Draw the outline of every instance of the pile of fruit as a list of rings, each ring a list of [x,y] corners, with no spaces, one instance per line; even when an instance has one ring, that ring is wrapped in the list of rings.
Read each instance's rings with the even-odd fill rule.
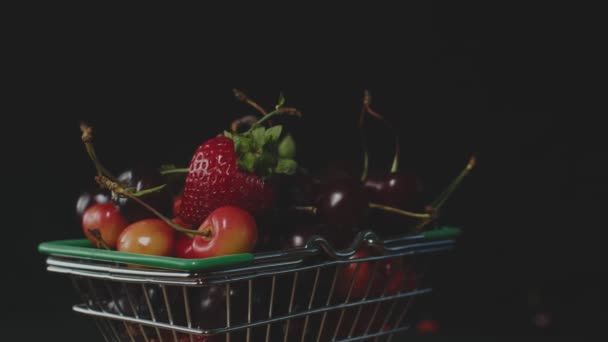
[[[356,175],[340,172],[327,172],[321,175],[314,175],[296,161],[296,141],[281,122],[287,117],[301,117],[297,109],[286,106],[282,96],[271,111],[267,111],[240,91],[235,90],[236,98],[256,109],[259,115],[248,115],[234,121],[228,130],[205,141],[195,150],[188,168],[169,166],[150,168],[134,166],[116,176],[103,166],[94,149],[92,127],[81,123],[82,141],[96,168],[97,190],[82,193],[76,205],[84,234],[97,247],[125,252],[184,258],[205,258],[233,254],[305,247],[311,236],[322,236],[337,249],[349,247],[357,233],[364,230],[372,230],[383,237],[430,229],[439,217],[439,209],[475,164],[472,157],[462,172],[431,204],[422,203],[422,186],[414,171],[399,169],[399,139],[395,133],[395,156],[391,169],[381,176],[368,176],[368,155],[363,132],[367,117],[383,121],[393,133],[390,123],[371,108],[371,97],[366,91],[359,120],[364,149],[362,173]],[[365,256],[375,252],[363,247],[355,257]]]

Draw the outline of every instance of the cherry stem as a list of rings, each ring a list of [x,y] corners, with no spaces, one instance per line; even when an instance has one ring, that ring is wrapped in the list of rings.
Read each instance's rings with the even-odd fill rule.
[[[438,209],[444,204],[451,194],[455,191],[462,181],[470,172],[476,164],[476,158],[474,155],[469,158],[468,164],[465,167],[460,173],[444,191],[438,197],[431,206],[436,209]]]
[[[88,230],[92,237],[96,240],[98,249],[100,246],[107,250],[111,250],[111,248],[107,245],[103,239],[99,230],[97,229],[88,229]]]
[[[368,174],[369,166],[369,154],[366,140],[366,136],[364,130],[364,126],[366,110],[368,106],[368,102],[371,101],[371,97],[369,91],[365,90],[364,93],[364,97],[363,104],[359,119],[359,128],[362,147],[363,155],[363,169],[361,175],[361,181],[363,181],[367,178]]]
[[[398,167],[400,152],[400,143],[398,134],[391,123],[371,108],[371,95],[368,90],[366,92],[367,101],[364,101],[364,110],[372,116],[382,121],[389,129],[392,133],[394,137],[395,141],[395,152],[390,172],[394,173],[398,171]]]
[[[317,208],[313,206],[294,206],[289,208],[297,211],[301,211],[308,212],[312,214],[316,214],[317,212]]]
[[[267,115],[267,111],[258,104],[252,100],[245,94],[241,91],[237,89],[233,89],[234,94],[236,98],[240,101],[245,103],[253,107],[254,108],[264,116]]]
[[[81,139],[85,146],[87,152],[90,158],[93,162],[99,176],[105,176],[113,180],[117,179],[100,163],[97,157],[92,141],[93,137],[93,130],[91,126],[84,122],[80,122],[80,127],[82,134]]]
[[[189,168],[172,168],[174,169],[169,169],[160,171],[161,175],[164,175],[178,173],[187,173],[189,172]]]
[[[128,191],[128,189],[125,189],[125,191],[130,193],[132,196],[139,197],[143,196],[160,191],[166,187],[168,185],[164,184],[159,186],[142,190],[138,192],[133,193]]]
[[[301,117],[302,114],[297,109],[289,107],[281,107],[271,112],[270,112],[253,124],[245,133],[245,134],[249,133],[255,128],[260,125],[267,120],[274,116],[286,114],[287,115],[292,115],[296,116]]]
[[[384,205],[370,202],[369,205],[370,208],[378,209],[398,214],[403,216],[414,217],[412,218],[431,219],[432,215],[428,213],[416,213],[389,206]]]
[[[414,231],[420,231],[426,226],[430,223],[436,220],[439,214],[438,215],[438,210],[429,205],[430,206],[426,206],[425,210],[429,213],[430,217],[430,218],[424,220],[417,225],[414,229]]]
[[[105,187],[110,190],[119,195],[124,196],[133,200],[147,209],[157,216],[157,217],[176,230],[185,233],[189,234],[202,235],[208,237],[211,232],[205,231],[201,232],[201,231],[194,230],[183,227],[177,224],[162,214],[139,198],[130,193],[116,183],[104,176],[96,176],[95,179],[101,186]]]
[[[433,219],[433,215],[429,213],[417,213],[411,212],[385,205],[370,202],[369,204],[368,204],[370,208],[378,209],[391,212],[405,216],[417,218],[428,219]],[[293,206],[289,208],[294,210],[308,212],[313,214],[317,214],[317,208],[313,206]]]

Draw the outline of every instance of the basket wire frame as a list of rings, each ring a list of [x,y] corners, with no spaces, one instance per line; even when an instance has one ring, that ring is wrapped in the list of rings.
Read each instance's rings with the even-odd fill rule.
[[[411,248],[385,249],[385,254],[353,259],[348,258],[354,253],[340,255],[336,254],[337,258],[322,258],[319,254],[303,257],[299,255],[263,256],[258,264],[201,274],[185,274],[168,270],[136,268],[128,265],[55,256],[50,256],[47,261],[49,271],[68,274],[82,303],[72,307],[76,311],[93,317],[105,341],[130,341],[134,342],[181,341],[301,341],[392,341],[395,336],[409,329],[412,321],[408,315],[418,296],[431,292],[431,287],[424,282],[431,261],[437,254],[453,249],[453,240],[417,244]],[[416,286],[391,288],[391,282],[381,273],[387,264],[402,265],[415,270]],[[406,272],[406,284],[411,274]]]

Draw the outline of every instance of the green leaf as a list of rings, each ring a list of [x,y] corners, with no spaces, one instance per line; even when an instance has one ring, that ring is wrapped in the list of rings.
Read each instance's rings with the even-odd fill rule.
[[[228,131],[224,131],[224,136],[229,138],[233,139],[233,137],[232,133]]]
[[[239,153],[243,153],[250,152],[252,149],[252,140],[250,137],[244,136],[238,136],[238,135],[234,137],[235,141],[235,150]]]
[[[278,146],[278,154],[280,158],[292,159],[295,157],[296,151],[296,145],[294,140],[292,136],[288,134],[287,134],[280,142]]]
[[[255,169],[256,157],[253,153],[249,152],[247,152],[241,156],[238,161],[238,166],[243,170],[251,172],[254,172]]]
[[[294,160],[290,159],[279,159],[278,163],[275,169],[275,172],[289,175],[293,175],[296,172],[297,168],[297,164]]]
[[[277,105],[276,104],[275,108],[278,109],[284,105],[285,103],[285,98],[282,92],[280,92],[280,93]]]
[[[281,125],[277,125],[266,129],[264,134],[265,136],[265,143],[268,142],[273,142],[277,141],[280,137],[282,131],[282,127]]]
[[[251,136],[253,137],[253,141],[256,146],[260,147],[264,145],[265,141],[265,130],[267,130],[263,127],[257,127],[251,131]]]

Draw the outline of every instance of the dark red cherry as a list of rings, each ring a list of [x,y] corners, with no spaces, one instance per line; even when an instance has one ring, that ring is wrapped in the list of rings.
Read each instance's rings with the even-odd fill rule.
[[[157,169],[144,166],[136,166],[121,173],[117,179],[124,188],[137,192],[166,184],[166,180]],[[147,218],[157,218],[154,214],[136,202],[126,197],[119,197],[116,201],[125,217],[131,222],[138,221]],[[139,198],[147,203],[166,216],[171,216],[173,208],[173,199],[166,187],[165,188],[159,191],[145,195]]]
[[[368,192],[372,202],[398,208],[405,210],[415,210],[421,205],[423,192],[422,182],[418,176],[411,170],[402,170],[394,173],[389,173],[382,176],[377,176],[371,175],[365,180],[364,185]]]
[[[305,222],[296,224],[281,235],[281,248],[285,249],[304,248],[311,238],[316,235],[324,237],[330,242],[334,241],[336,234],[332,231],[331,226],[321,223],[307,223]]]
[[[368,222],[369,212],[369,197],[366,190],[358,180],[343,178],[324,185],[316,197],[315,204],[317,215],[321,221],[335,226],[341,230],[345,228],[357,231],[366,227]]]

